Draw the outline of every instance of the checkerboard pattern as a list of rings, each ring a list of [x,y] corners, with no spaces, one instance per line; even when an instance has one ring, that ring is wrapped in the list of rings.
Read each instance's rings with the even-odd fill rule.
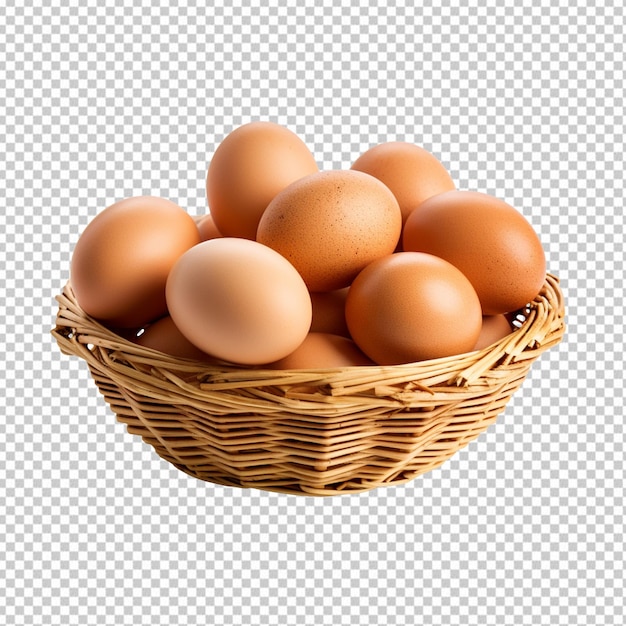
[[[474,3],[351,2],[277,3],[263,9],[245,0],[227,8],[191,2],[40,3],[8,0],[0,10],[0,169],[2,264],[0,474],[0,623],[9,625],[210,624],[346,624],[624,625],[624,344],[621,313],[624,300],[624,4],[615,0],[538,0],[500,8],[485,0]],[[213,151],[227,133],[250,119],[269,119],[290,127],[310,146],[322,168],[346,168],[364,149],[391,138],[415,142],[437,154],[460,187],[498,195],[521,210],[539,232],[551,271],[561,277],[567,305],[567,335],[558,348],[543,355],[495,425],[442,467],[406,485],[340,498],[314,499],[218,487],[192,479],[164,462],[116,422],[92,383],[84,363],[60,354],[49,333],[57,310],[54,298],[67,279],[72,248],[90,218],[116,199],[144,193],[169,197],[195,215],[206,211],[204,177]]]

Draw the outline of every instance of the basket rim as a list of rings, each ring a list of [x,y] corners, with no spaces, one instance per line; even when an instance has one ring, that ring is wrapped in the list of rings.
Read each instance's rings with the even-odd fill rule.
[[[168,377],[185,380],[188,385],[195,379],[200,384],[217,380],[236,386],[289,379],[292,384],[304,384],[316,380],[323,380],[330,384],[353,377],[360,378],[364,381],[381,380],[389,381],[394,378],[418,379],[425,375],[438,377],[447,376],[455,385],[464,386],[477,381],[487,372],[501,366],[536,358],[544,351],[560,342],[565,331],[565,308],[559,277],[547,272],[543,286],[534,300],[526,306],[527,316],[521,326],[508,335],[483,349],[446,357],[394,365],[365,365],[329,368],[278,370],[255,366],[244,366],[220,361],[204,362],[172,356],[140,345],[119,335],[83,311],[76,300],[70,280],[67,281],[61,293],[55,297],[59,305],[55,327],[50,331],[64,354],[79,356],[96,366],[94,359],[104,366],[112,360],[141,364]]]

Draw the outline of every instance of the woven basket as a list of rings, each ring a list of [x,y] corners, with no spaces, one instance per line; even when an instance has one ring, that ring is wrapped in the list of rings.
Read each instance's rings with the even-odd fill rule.
[[[78,306],[69,282],[57,299],[59,306],[56,325],[52,332],[62,352],[83,358],[108,405],[131,434],[140,435],[161,457],[188,474],[211,483],[296,494],[322,496],[361,492],[384,486],[405,483],[439,466],[490,427],[522,382],[536,358],[560,341],[565,331],[563,298],[557,278],[549,274],[541,291],[525,313],[525,322],[507,337],[482,350],[453,357],[395,366],[368,366],[319,370],[275,371],[196,362],[171,357],[125,340],[86,315]]]

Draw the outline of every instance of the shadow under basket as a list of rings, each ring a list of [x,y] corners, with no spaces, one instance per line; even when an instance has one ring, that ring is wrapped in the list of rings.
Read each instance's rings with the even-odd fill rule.
[[[457,356],[394,366],[366,366],[332,369],[276,371],[178,359],[138,345],[111,332],[79,309],[69,282],[57,299],[59,306],[55,328],[51,331],[63,353],[83,358],[108,405],[131,434],[139,435],[164,459],[193,477],[216,484],[311,496],[327,496],[367,491],[379,487],[405,483],[439,466],[486,430],[496,419],[525,378],[534,360],[561,340],[565,331],[563,298],[558,279],[549,273],[540,293],[524,312],[522,325],[506,337],[484,349]]]

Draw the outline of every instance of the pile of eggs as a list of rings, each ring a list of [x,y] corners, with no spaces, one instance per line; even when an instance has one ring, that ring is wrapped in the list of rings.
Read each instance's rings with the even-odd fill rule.
[[[210,362],[217,360],[239,365],[286,369],[400,364],[460,354],[485,347],[512,332],[514,315],[536,297],[546,278],[546,256],[535,230],[521,213],[501,199],[476,191],[458,190],[444,165],[423,147],[394,140],[368,149],[346,170],[320,170],[305,143],[289,129],[271,122],[257,121],[236,128],[217,146],[206,175],[207,214],[196,218],[168,199],[152,196],[127,197],[105,208],[87,226],[76,243],[72,257],[70,282],[82,311],[133,342],[174,356]]]

